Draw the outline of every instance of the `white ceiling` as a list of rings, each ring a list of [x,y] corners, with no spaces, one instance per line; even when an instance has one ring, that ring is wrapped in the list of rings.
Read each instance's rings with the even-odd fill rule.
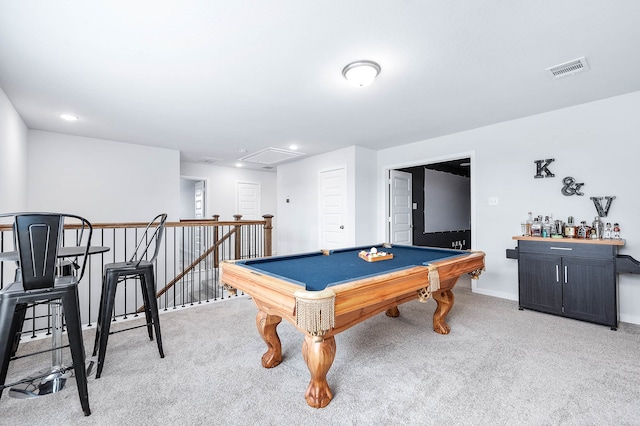
[[[232,165],[238,159],[270,147],[284,149],[293,142],[308,156],[356,144],[377,150],[640,90],[640,1],[628,0],[266,0],[125,0],[0,0],[0,85],[29,128],[180,150],[183,161],[206,157],[221,159],[220,165]],[[366,88],[351,87],[340,73],[349,62],[364,59],[376,61],[383,69],[374,84]],[[556,80],[550,79],[544,68],[585,56],[591,70]],[[72,124],[59,119],[58,113],[72,112],[81,118]]]

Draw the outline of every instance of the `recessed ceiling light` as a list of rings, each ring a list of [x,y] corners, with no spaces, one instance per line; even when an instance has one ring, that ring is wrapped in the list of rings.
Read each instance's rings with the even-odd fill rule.
[[[297,150],[298,148],[298,146],[294,144],[290,144],[292,145],[289,145],[289,149],[292,150]]]
[[[76,121],[80,118],[77,116],[72,114],[66,113],[62,113],[58,115],[60,116],[59,117],[67,121]]]
[[[236,167],[243,167],[242,163],[236,163]]]

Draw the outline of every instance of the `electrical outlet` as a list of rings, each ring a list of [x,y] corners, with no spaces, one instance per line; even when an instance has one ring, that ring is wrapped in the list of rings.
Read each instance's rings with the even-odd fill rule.
[[[497,197],[490,197],[488,201],[488,205],[499,205],[499,198]]]

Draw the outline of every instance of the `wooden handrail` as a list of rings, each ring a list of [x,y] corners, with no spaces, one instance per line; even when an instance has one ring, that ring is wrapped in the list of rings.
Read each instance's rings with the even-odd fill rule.
[[[264,244],[263,248],[265,256],[272,256],[272,231],[273,227],[272,223],[273,215],[263,215],[263,220],[242,220],[242,215],[236,214],[233,221],[219,221],[219,215],[214,215],[212,219],[184,219],[177,222],[166,222],[164,226],[168,228],[177,227],[187,227],[214,226],[214,240],[217,241],[201,255],[188,267],[167,284],[158,292],[157,297],[159,297],[163,294],[172,286],[190,272],[202,261],[213,252],[217,251],[224,241],[235,235],[235,258],[238,259],[241,255],[241,227],[251,225],[263,225],[264,229]],[[119,223],[91,223],[94,231],[98,229],[112,229],[145,228],[149,222],[121,222]],[[225,226],[232,228],[228,233],[218,240],[218,229]],[[0,231],[11,231],[13,226],[9,224],[0,224]],[[79,225],[72,224],[70,225],[65,225],[65,229],[80,229]],[[219,264],[216,255],[214,260],[216,268]]]
[[[272,215],[265,215],[264,218],[269,217],[269,220],[247,220],[225,221],[216,221],[212,219],[184,219],[178,222],[166,222],[164,227],[184,227],[211,226],[214,222],[216,226],[237,226],[239,222],[243,225],[261,225],[271,221]],[[148,224],[148,222],[120,222],[118,223],[91,223],[94,230],[97,229],[107,229],[138,228],[145,228]],[[8,224],[0,224],[0,231],[9,231],[12,229],[12,225]],[[65,225],[65,229],[76,229],[81,227],[74,224],[72,225]]]
[[[163,239],[164,248],[160,253],[157,260],[158,303],[166,308],[171,305],[183,304],[198,300],[223,298],[226,291],[218,283],[219,272],[218,267],[222,259],[247,258],[272,255],[273,215],[265,215],[259,220],[243,220],[240,215],[234,215],[233,220],[221,221],[218,214],[209,219],[191,219],[165,223],[167,230]],[[89,325],[96,321],[95,296],[100,294],[103,269],[106,264],[122,260],[146,227],[148,222],[129,221],[117,223],[91,223],[94,231],[92,241],[93,245],[108,246],[112,249],[110,254],[92,257],[88,275],[84,278],[86,291],[81,295],[83,320]],[[127,320],[127,315],[142,311],[135,307],[140,303],[138,285],[124,286],[120,293],[113,315]],[[13,225],[5,222],[0,225],[0,247],[2,251],[13,250]],[[33,334],[50,329],[47,312],[34,311],[32,329],[23,332]],[[0,263],[0,287],[13,279],[13,269],[18,265],[12,264],[8,270],[5,263]],[[66,225],[70,235],[77,232],[78,226]],[[200,281],[204,286],[194,287]]]

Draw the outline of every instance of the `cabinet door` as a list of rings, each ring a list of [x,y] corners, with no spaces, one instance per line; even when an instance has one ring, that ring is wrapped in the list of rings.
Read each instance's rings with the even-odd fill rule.
[[[604,260],[581,258],[566,257],[562,259],[563,264],[564,312],[566,316],[574,318],[617,327],[616,281],[614,261],[610,260]]]
[[[521,307],[532,309],[555,314],[562,314],[562,286],[560,272],[561,274],[561,257],[549,255],[531,254],[521,253],[519,257],[519,303]]]

